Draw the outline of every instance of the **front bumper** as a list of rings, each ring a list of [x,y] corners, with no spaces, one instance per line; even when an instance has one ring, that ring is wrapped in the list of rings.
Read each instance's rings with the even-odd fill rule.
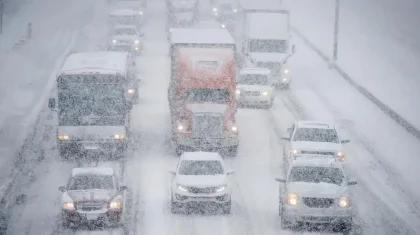
[[[238,136],[227,137],[219,138],[206,139],[198,138],[193,138],[181,136],[177,135],[176,137],[175,135],[175,141],[178,146],[187,149],[206,151],[216,151],[225,148],[234,147],[239,145],[239,140]]]
[[[195,194],[188,192],[181,191],[177,189],[174,189],[172,194],[172,198],[173,202],[178,203],[194,205],[203,204],[224,204],[230,201],[231,199],[231,195],[229,191],[227,190],[210,194]]]
[[[112,223],[116,223],[120,222],[120,221],[123,211],[122,209],[118,209],[106,210],[87,212],[75,210],[68,210],[62,209],[62,213],[61,214],[64,221],[73,223],[78,224],[99,223],[103,223],[107,224]]]
[[[98,141],[73,141],[59,141],[58,144],[60,154],[76,154],[82,152],[89,153],[87,152],[100,153],[120,153],[126,150],[127,144],[127,140],[120,140]]]
[[[270,95],[265,96],[261,95],[257,96],[241,96],[237,97],[237,100],[240,105],[246,105],[259,106],[263,106],[270,105],[272,102],[273,101],[273,97]]]
[[[351,208],[339,208],[338,206],[334,205],[328,208],[308,208],[300,206],[283,205],[283,215],[282,213],[283,218],[293,223],[302,222],[306,223],[329,224],[352,224],[352,213]]]

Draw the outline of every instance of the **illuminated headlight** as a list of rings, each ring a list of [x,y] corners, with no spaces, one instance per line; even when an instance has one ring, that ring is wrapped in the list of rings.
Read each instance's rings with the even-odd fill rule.
[[[225,24],[221,24],[222,29],[223,28],[226,28],[226,25]]]
[[[233,132],[237,132],[238,130],[237,126],[232,126],[231,129]]]
[[[180,132],[183,132],[187,130],[187,125],[186,121],[180,121],[177,126],[177,130]]]
[[[69,136],[67,135],[59,135],[58,138],[60,140],[68,140],[69,138]]]
[[[292,193],[288,195],[286,201],[287,204],[292,205],[296,205],[297,203],[297,195],[294,193]]]
[[[290,149],[290,153],[293,154],[297,154],[298,151],[295,149]]]
[[[143,15],[143,12],[140,11],[139,14],[142,15]]]
[[[140,48],[136,47],[135,50],[138,51],[139,49]]]
[[[182,191],[187,192],[188,191],[186,187],[182,185],[177,185],[177,188]]]
[[[139,44],[141,42],[139,40],[135,40],[134,42],[135,44]]]
[[[115,44],[117,43],[117,40],[112,40],[112,43]]]
[[[235,14],[238,10],[237,9],[233,9],[233,11]]]
[[[269,93],[266,91],[265,91],[261,94],[264,96],[268,96]]]
[[[213,15],[218,16],[218,13],[216,12],[213,13],[215,14]]]
[[[117,200],[113,200],[115,201],[111,201],[109,204],[109,208],[112,209],[117,209],[121,207],[121,201]]]
[[[337,156],[338,156],[340,161],[344,161],[345,158],[343,157],[345,156],[344,152],[340,151],[338,153],[337,151]]]
[[[236,94],[239,95],[240,95],[241,91],[240,90],[236,90]]]
[[[126,91],[130,94],[134,94],[135,93],[135,89],[129,89]]]
[[[219,10],[217,8],[213,8],[213,12],[217,12]]]
[[[350,200],[346,197],[341,197],[339,200],[339,206],[342,208],[348,207],[350,204]]]
[[[216,190],[216,192],[221,192],[225,190],[226,189],[226,185],[225,185],[218,187]]]
[[[124,135],[120,134],[116,134],[112,137],[114,137],[114,139],[123,139],[126,137]]]
[[[63,208],[69,210],[74,210],[75,209],[74,204],[73,202],[64,202],[63,204]]]
[[[287,78],[283,78],[283,81],[286,82],[287,80]]]
[[[286,68],[284,71],[285,74],[288,74],[289,72],[288,68],[287,70]]]

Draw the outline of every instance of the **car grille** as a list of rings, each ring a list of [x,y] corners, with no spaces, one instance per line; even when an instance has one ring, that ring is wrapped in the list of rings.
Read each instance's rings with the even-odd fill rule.
[[[214,138],[218,138],[222,136],[223,130],[223,116],[221,115],[198,115],[194,117],[194,128],[193,132],[195,137],[202,138],[209,137]]]
[[[189,187],[187,188],[190,193],[199,194],[208,194],[215,193],[217,188],[215,187],[207,187],[203,188],[193,187]]]
[[[302,154],[315,154],[326,155],[330,155],[335,156],[335,152],[318,151],[301,151]]]
[[[247,96],[259,96],[260,94],[260,92],[258,91],[244,91],[243,94]]]
[[[304,197],[303,200],[304,204],[308,207],[315,208],[327,208],[331,206],[334,202],[334,199],[328,198],[312,198]]]
[[[105,203],[94,203],[88,202],[90,203],[80,203],[76,205],[76,207],[78,210],[85,211],[96,211],[101,210],[107,207],[107,204]]]

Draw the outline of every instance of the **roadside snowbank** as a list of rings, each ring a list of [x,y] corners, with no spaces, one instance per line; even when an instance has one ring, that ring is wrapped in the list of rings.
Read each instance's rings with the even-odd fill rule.
[[[420,72],[420,33],[418,29],[418,22],[420,22],[420,2],[413,0],[392,1],[388,0],[355,0],[351,1],[341,1],[339,34],[338,63],[354,80],[403,117],[414,126],[420,129],[420,110],[413,108],[420,97],[420,81],[417,77]],[[284,5],[290,9],[293,26],[303,34],[323,52],[328,55],[332,56],[333,35],[334,27],[334,0],[315,1],[311,0],[284,0]]]

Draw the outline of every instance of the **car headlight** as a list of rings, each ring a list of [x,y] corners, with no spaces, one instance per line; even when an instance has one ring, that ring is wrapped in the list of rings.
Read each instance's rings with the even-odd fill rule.
[[[135,93],[135,89],[129,89],[126,91],[130,94],[134,94]]]
[[[181,185],[177,185],[177,188],[182,191],[187,192],[188,190],[185,186]]]
[[[231,125],[231,129],[233,132],[237,132],[238,130],[237,126],[233,125],[232,127]]]
[[[185,121],[179,121],[177,126],[177,130],[181,132],[183,132],[187,130],[188,128],[187,122]]]
[[[289,194],[288,195],[286,201],[287,204],[292,205],[296,205],[297,203],[297,195],[295,193],[291,193]]]
[[[238,94],[239,96],[241,92],[238,88],[236,91],[237,96]]]
[[[213,8],[213,12],[217,12],[219,10],[217,8]]]
[[[235,14],[238,10],[237,9],[233,9],[233,11]]]
[[[285,74],[288,74],[289,72],[288,68],[287,70],[286,68],[284,71]]]
[[[349,207],[350,203],[350,201],[347,197],[343,196],[344,197],[340,197],[339,202],[339,206],[342,208]]]
[[[113,138],[114,136],[114,139],[123,139],[126,137],[124,135],[120,134],[114,134]]]
[[[63,208],[69,210],[74,210],[75,208],[75,207],[73,202],[64,202],[63,204]]]
[[[270,93],[266,91],[265,91],[261,94],[264,96],[266,96]]]
[[[290,149],[290,153],[293,154],[297,154],[298,151],[295,149]]]
[[[143,15],[143,12],[140,11],[139,14],[142,15]]]
[[[337,156],[338,156],[340,161],[344,161],[345,157],[343,156],[345,156],[344,152],[340,151],[338,153],[337,151]]]
[[[213,15],[218,16],[218,13],[216,12],[213,13],[215,14]]]
[[[117,40],[112,40],[113,45],[114,44],[117,43]]]
[[[134,42],[135,44],[139,44],[141,42],[139,40],[135,40]]]
[[[216,189],[216,192],[220,192],[226,189],[226,187],[228,186],[224,185],[219,187]]]
[[[226,25],[225,24],[221,24],[221,28],[226,28]]]
[[[135,50],[138,51],[139,49],[140,48],[136,47]]]
[[[69,136],[67,135],[59,135],[58,138],[60,140],[69,140]]]

